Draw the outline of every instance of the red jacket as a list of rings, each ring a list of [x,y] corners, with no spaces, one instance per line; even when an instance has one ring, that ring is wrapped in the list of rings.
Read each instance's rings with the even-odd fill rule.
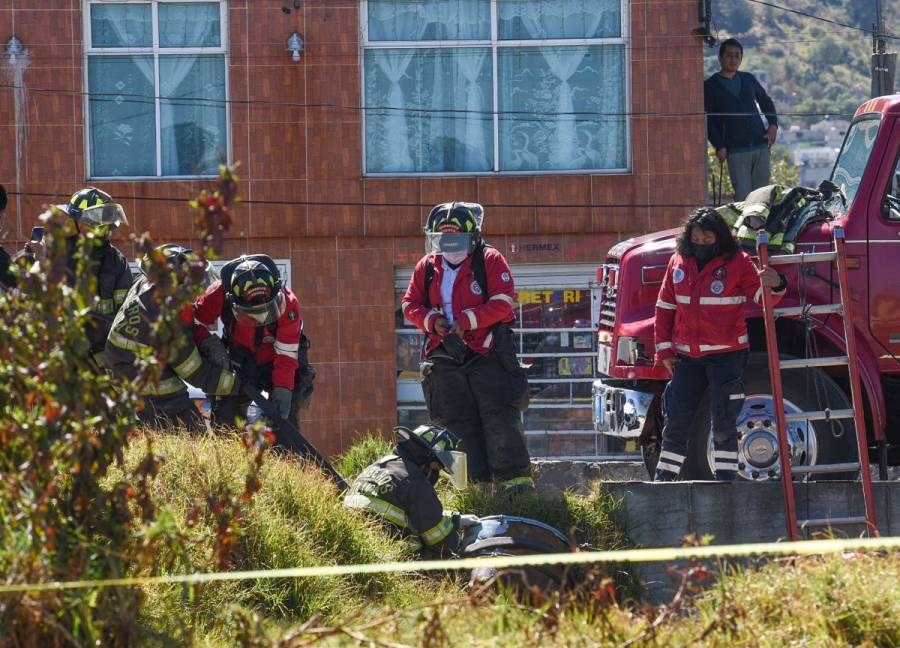
[[[223,319],[231,322],[230,330],[225,332],[229,339],[229,346],[242,348],[254,353],[257,366],[262,366],[271,362],[273,387],[281,387],[294,390],[295,373],[299,365],[298,358],[302,324],[298,298],[285,286],[285,309],[274,325],[263,327],[261,342],[257,349],[256,345],[257,327],[238,323],[232,318]],[[197,343],[211,335],[210,329],[215,330],[218,319],[222,318],[225,301],[224,290],[220,281],[215,281],[197,300],[194,305],[194,336]]]
[[[497,249],[487,246],[484,251],[488,298],[484,299],[471,267],[472,261],[471,255],[461,264],[453,286],[452,299],[454,315],[464,332],[463,339],[472,350],[482,354],[488,353],[493,347],[493,335],[489,328],[499,322],[512,323],[515,319],[513,308],[516,302],[515,288],[510,269],[503,255]],[[401,305],[404,317],[429,336],[423,355],[428,355],[440,344],[441,336],[434,332],[434,321],[442,312],[441,284],[444,271],[442,256],[433,253],[425,256],[417,263]],[[434,273],[430,286],[427,303],[424,294],[425,270],[427,261],[434,265]]]
[[[692,357],[699,357],[709,354],[735,351],[749,347],[744,311],[746,303],[761,301],[761,285],[756,266],[748,254],[739,250],[729,259],[719,256],[708,262],[700,272],[694,257],[684,258],[676,251],[670,259],[656,305],[655,318],[656,362],[680,354]],[[773,294],[775,303],[779,302],[783,292]]]

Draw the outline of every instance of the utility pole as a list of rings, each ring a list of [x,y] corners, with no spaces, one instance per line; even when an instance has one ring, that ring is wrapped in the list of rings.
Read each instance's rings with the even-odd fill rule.
[[[873,52],[871,60],[871,93],[873,98],[894,93],[894,80],[896,67],[897,53],[886,53],[887,41],[881,5],[881,0],[875,0],[876,10],[876,22],[873,28]]]

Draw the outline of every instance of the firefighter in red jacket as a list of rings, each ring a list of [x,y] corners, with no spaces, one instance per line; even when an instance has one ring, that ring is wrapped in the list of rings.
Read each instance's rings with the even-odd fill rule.
[[[506,488],[533,488],[529,457],[520,421],[520,408],[527,406],[527,379],[517,360],[511,327],[514,321],[515,289],[509,266],[501,253],[483,242],[480,233],[483,211],[479,204],[458,202],[438,205],[431,211],[426,224],[426,254],[416,266],[401,305],[403,315],[426,334],[422,382],[428,413],[433,423],[446,427],[461,439],[468,457],[470,477],[474,481],[493,481]]]
[[[656,305],[655,318],[656,360],[673,374],[663,394],[664,425],[661,452],[655,475],[655,481],[673,481],[679,476],[685,458],[692,424],[702,396],[709,386],[716,480],[734,481],[738,468],[737,419],[745,400],[743,376],[748,360],[749,342],[744,313],[745,304],[760,301],[763,285],[772,287],[777,302],[787,287],[786,278],[769,267],[759,271],[750,257],[739,249],[731,231],[720,215],[712,209],[700,208],[689,217],[677,242],[677,250],[670,259]]]
[[[269,392],[269,398],[277,405],[280,416],[299,427],[298,409],[308,407],[314,375],[307,358],[308,342],[302,332],[302,322],[298,298],[283,283],[276,265],[268,255],[259,254],[239,257],[222,267],[219,281],[213,283],[194,305],[195,338],[202,352],[213,360],[218,360],[226,353],[233,366],[239,367],[242,377],[258,388]],[[234,426],[238,416],[245,420],[251,399],[242,393],[214,398],[212,405],[213,423]],[[213,333],[220,318],[224,325],[224,339],[220,345]]]

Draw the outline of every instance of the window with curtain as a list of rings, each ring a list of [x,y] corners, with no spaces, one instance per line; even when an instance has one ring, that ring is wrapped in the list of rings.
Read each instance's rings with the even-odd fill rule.
[[[215,176],[219,164],[227,161],[227,107],[225,44],[226,1],[136,2],[98,2],[87,0],[85,15],[87,58],[89,173],[91,177]]]
[[[627,130],[626,41],[622,23],[624,0],[369,0],[363,4],[364,44],[363,58],[364,92],[365,170],[370,175],[578,171],[625,171],[628,164]]]

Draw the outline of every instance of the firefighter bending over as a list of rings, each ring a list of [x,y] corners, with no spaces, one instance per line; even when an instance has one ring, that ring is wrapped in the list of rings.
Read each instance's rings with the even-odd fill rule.
[[[278,407],[280,417],[299,427],[299,409],[309,407],[315,373],[308,361],[309,342],[302,332],[303,326],[298,298],[284,283],[275,262],[268,255],[257,254],[238,257],[221,268],[221,280],[213,283],[194,305],[195,338],[200,345],[201,353],[224,363],[230,361],[250,384],[269,393],[270,400]],[[215,398],[212,405],[213,422],[217,425],[235,426],[238,418],[246,420],[251,398],[242,392],[236,392]],[[211,333],[220,318],[224,326],[223,341]]]
[[[231,370],[202,358],[195,345],[192,332],[193,308],[189,304],[179,316],[180,333],[162,370],[159,381],[143,393],[145,408],[137,415],[141,421],[162,428],[181,425],[193,433],[205,430],[203,419],[189,396],[185,381],[209,393],[224,396],[239,391],[239,380]],[[156,336],[154,326],[161,314],[154,284],[148,279],[149,260],[145,258],[141,264],[142,275],[131,288],[113,323],[106,345],[107,363],[115,374],[128,379],[136,379],[140,370],[140,359],[153,359],[156,353]],[[180,284],[188,278],[189,263],[197,258],[191,250],[175,244],[164,244],[155,249],[165,255],[167,266]]]
[[[441,470],[445,471],[456,488],[464,488],[466,484],[466,454],[459,451],[459,440],[448,430],[435,426],[423,425],[412,431],[402,427],[394,428],[398,441],[393,454],[384,456],[367,467],[356,479],[344,499],[344,506],[364,510],[400,528],[413,544],[414,548],[429,554],[446,555],[459,553],[463,536],[461,529],[478,521],[477,517],[445,512],[434,488]]]

